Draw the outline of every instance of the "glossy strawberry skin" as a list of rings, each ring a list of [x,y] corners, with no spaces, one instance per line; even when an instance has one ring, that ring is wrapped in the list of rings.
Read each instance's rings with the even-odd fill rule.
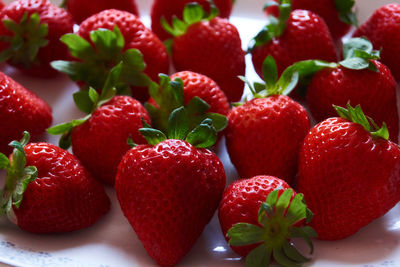
[[[68,152],[56,146],[46,143],[31,143],[24,147],[27,157],[27,166],[36,166],[38,170],[38,178],[28,185],[23,200],[19,209],[14,207],[13,210],[16,216],[18,226],[24,230],[35,233],[54,233],[69,232],[88,227],[95,223],[100,217],[107,213],[110,207],[110,201],[103,188],[99,183],[95,181],[76,158]]]
[[[158,73],[168,73],[169,69],[169,64],[167,52],[165,47],[155,34],[145,27],[138,17],[128,12],[112,9],[103,11],[88,18],[81,24],[77,35],[79,35],[87,40],[90,40],[89,35],[91,31],[101,28],[113,30],[115,25],[118,26],[125,39],[125,44],[124,51],[133,48],[138,49],[143,55],[146,66],[145,73],[153,80],[158,80]],[[143,101],[147,100],[149,96],[146,88],[138,87],[134,87],[132,91],[134,98]]]
[[[312,59],[318,59],[333,62],[337,61],[337,55],[333,41],[330,32],[322,18],[312,12],[304,10],[293,10],[287,22],[287,26],[282,35],[261,46],[256,47],[252,52],[252,58],[254,67],[257,73],[262,77],[262,65],[266,56],[271,55],[275,59],[278,69],[279,75],[289,66],[298,61]]]
[[[307,91],[307,102],[313,116],[317,121],[321,121],[327,118],[336,116],[336,112],[332,105],[344,106],[350,101],[351,105],[356,105],[360,104],[365,114],[373,118],[379,126],[384,122],[388,125],[391,140],[396,143],[398,142],[399,128],[399,120],[396,97],[396,82],[388,67],[377,61],[373,61],[378,70],[378,73],[367,69],[363,70],[351,70],[340,66],[334,69],[326,69],[321,71],[314,76]]]
[[[126,11],[138,16],[139,14],[136,2],[135,0],[112,0],[114,1],[106,0],[98,0],[94,2],[91,0],[66,0],[66,7],[68,11],[72,16],[75,22],[79,24],[87,18],[104,10],[113,9],[121,10]]]
[[[23,131],[29,131],[34,137],[43,133],[52,124],[52,111],[49,105],[32,92],[28,90],[8,76],[1,72],[0,73],[0,119],[1,123],[0,140],[0,152],[7,154],[12,153],[12,148],[7,145],[14,140],[19,140],[22,136]]]
[[[184,93],[185,103],[188,104],[195,96],[199,97],[210,105],[210,109],[206,112],[212,112],[221,114],[226,116],[229,111],[229,105],[228,100],[224,93],[216,83],[211,79],[204,75],[197,73],[189,71],[184,71],[173,74],[171,77],[171,80],[178,78],[182,79],[184,86]]]
[[[329,240],[343,239],[355,233],[360,229],[375,219],[382,216],[400,201],[400,150],[396,144],[382,139],[375,139],[360,125],[341,118],[331,118],[322,122],[312,129],[306,138],[300,152],[299,169],[298,192],[304,193],[309,208],[313,211],[314,215],[311,225],[317,232],[320,239]]]
[[[294,182],[294,178],[297,172],[298,154],[302,141],[310,129],[310,124],[307,112],[301,105],[286,96],[270,96],[272,97],[254,99],[241,106],[232,109],[228,116],[229,123],[226,132],[226,143],[229,155],[232,162],[241,177],[252,177],[258,175],[272,175],[281,178],[290,184]]]
[[[147,252],[160,266],[175,266],[188,252],[201,234],[205,226],[211,219],[220,202],[225,185],[225,173],[222,164],[216,155],[205,149],[198,149],[184,141],[171,139],[162,142],[155,146],[145,145],[140,145],[127,152],[119,165],[116,181],[116,192],[122,210],[138,236]]]
[[[145,140],[138,131],[143,126],[140,118],[144,118],[147,123],[151,122],[148,114],[144,107],[136,100],[127,96],[117,96],[96,110],[88,121],[74,129],[71,137],[72,145],[72,149],[74,153],[93,176],[96,179],[108,185],[113,185],[114,183],[118,165],[123,156],[130,148],[127,141],[130,136],[136,144],[145,144]]]
[[[393,75],[398,82],[400,79],[400,66],[398,63],[400,60],[399,46],[400,48],[400,4],[388,4],[376,10],[370,18],[355,31],[354,36],[365,37],[371,41],[375,49],[382,49],[381,54],[381,61],[390,68]]]
[[[228,20],[216,17],[210,21],[201,22],[191,25],[185,34],[175,38],[173,43],[172,56],[173,62],[175,67],[178,71],[189,70],[203,74],[209,77],[215,81],[225,93],[229,101],[239,101],[243,93],[244,84],[237,76],[245,74],[245,53],[241,47],[241,40],[237,30]]]
[[[57,71],[50,67],[50,62],[56,60],[64,60],[68,59],[68,51],[66,46],[60,42],[59,38],[65,34],[73,32],[73,21],[71,16],[67,11],[52,4],[47,0],[18,0],[12,2],[1,10],[0,16],[0,20],[9,19],[19,23],[25,13],[31,15],[34,13],[38,13],[40,17],[40,24],[48,24],[48,34],[46,38],[49,42],[47,46],[40,48],[37,57],[39,64],[29,68],[19,64],[15,65],[9,60],[8,63],[20,69],[27,74],[44,78],[56,75]],[[4,24],[0,22],[0,35],[10,36],[12,34],[9,30],[5,28]],[[3,50],[9,46],[5,43],[0,43],[0,49]]]
[[[258,212],[262,202],[266,201],[268,195],[273,191],[279,188],[283,190],[290,189],[290,186],[284,181],[278,178],[271,176],[256,176],[254,177],[240,180],[233,183],[225,190],[219,207],[218,214],[219,220],[223,234],[228,242],[227,234],[228,230],[236,223],[247,223],[255,225],[259,225],[258,220]],[[258,245],[249,245],[247,246],[231,246],[232,249],[241,256],[245,256]]]
[[[152,24],[151,26],[154,33],[162,40],[164,40],[173,37],[165,31],[162,27],[160,21],[163,16],[170,24],[173,16],[176,16],[182,20],[182,16],[184,8],[188,3],[195,2],[199,3],[207,11],[209,11],[209,3],[205,0],[171,0],[167,1],[163,0],[154,0],[151,11],[151,18]],[[229,18],[232,11],[233,4],[233,0],[215,0],[214,2],[220,12],[220,17],[225,18]]]

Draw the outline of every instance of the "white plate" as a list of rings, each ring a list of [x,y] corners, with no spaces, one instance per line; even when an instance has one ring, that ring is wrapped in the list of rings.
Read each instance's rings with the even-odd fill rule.
[[[146,253],[131,227],[123,216],[115,197],[113,190],[109,188],[108,192],[113,202],[110,213],[103,218],[91,228],[69,234],[55,235],[36,235],[25,232],[4,219],[0,220],[0,262],[18,266],[119,266],[154,266],[154,262]],[[340,241],[331,242],[315,241],[315,252],[309,266],[400,266],[400,204],[383,217],[375,221],[350,238]],[[79,89],[65,77],[49,80],[29,78],[9,67],[3,67],[5,72],[22,84],[44,98],[53,107],[54,123],[59,123],[83,116],[75,107],[71,95]],[[222,235],[217,217],[215,215],[213,219],[188,255],[181,261],[180,266],[245,266],[240,257],[230,250]],[[264,14],[260,11],[266,0],[238,0],[231,20],[238,28],[242,36],[244,47],[263,25]],[[357,11],[362,21],[369,17],[373,10],[386,3],[400,1],[378,0],[359,0]],[[227,172],[228,182],[233,181],[237,176],[235,171],[231,164],[222,143],[219,148],[219,153]],[[138,0],[142,15],[149,14],[151,0]],[[248,58],[248,77],[253,80],[258,78],[253,69],[251,63]],[[43,139],[57,145],[57,137],[44,135]],[[149,16],[142,16],[145,23],[149,26]]]

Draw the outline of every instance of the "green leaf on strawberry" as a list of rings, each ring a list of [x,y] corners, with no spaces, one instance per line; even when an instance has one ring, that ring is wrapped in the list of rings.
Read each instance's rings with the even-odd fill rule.
[[[275,190],[269,194],[265,202],[260,205],[258,220],[258,225],[246,223],[237,223],[228,231],[227,236],[229,239],[229,244],[233,246],[244,246],[254,244],[260,244],[256,248],[249,253],[246,258],[246,266],[268,266],[272,256],[277,263],[283,266],[300,266],[300,264],[309,260],[301,254],[290,241],[291,238],[298,237],[303,237],[310,247],[310,254],[313,254],[313,247],[310,238],[316,237],[315,231],[309,226],[297,226],[311,214],[304,201],[304,196],[301,194],[296,194],[293,198],[293,189],[288,189],[284,191],[280,190]]]
[[[341,21],[347,24],[353,25],[357,27],[358,27],[358,21],[356,15],[353,11],[353,8],[355,4],[355,0],[335,0],[335,5],[339,13],[339,17]]]
[[[11,162],[4,154],[0,153],[0,170],[2,169],[7,171],[7,175],[5,185],[1,191],[0,208],[0,216],[6,214],[12,217],[12,206],[19,208],[22,202],[24,193],[28,185],[38,177],[37,167],[31,166],[26,167],[26,154],[24,150],[24,146],[29,143],[30,135],[28,132],[24,132],[21,141],[13,141],[9,144],[14,148]]]
[[[48,34],[48,25],[40,22],[40,17],[38,13],[34,13],[29,16],[28,13],[24,13],[24,14],[20,21],[16,22],[12,20],[3,20],[3,24],[8,30],[12,32],[11,36],[4,35],[0,37],[0,41],[9,43],[9,47],[4,50],[0,53],[0,62],[11,60],[13,64],[22,65],[29,68],[35,65],[39,64],[37,57],[40,48],[47,46],[49,42],[46,38]]]
[[[51,66],[61,72],[65,73],[74,81],[84,82],[83,90],[91,87],[98,90],[106,86],[107,78],[111,70],[118,64],[122,63],[120,76],[114,83],[119,94],[125,94],[131,86],[148,86],[151,80],[143,71],[146,67],[141,52],[136,49],[129,49],[124,52],[125,41],[121,32],[116,25],[112,31],[101,28],[90,33],[90,39],[93,45],[83,38],[75,34],[67,34],[61,37],[61,41],[67,45],[72,56],[80,61],[52,61]]]

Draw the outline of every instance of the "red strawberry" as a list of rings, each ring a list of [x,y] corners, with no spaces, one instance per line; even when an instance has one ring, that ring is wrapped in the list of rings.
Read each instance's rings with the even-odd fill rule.
[[[392,140],[397,143],[399,132],[399,120],[396,96],[397,87],[396,82],[388,68],[380,62],[372,59],[379,59],[379,51],[372,51],[372,44],[365,39],[357,38],[353,38],[345,45],[344,54],[346,59],[340,62],[337,67],[323,70],[316,74],[313,78],[307,91],[307,101],[313,116],[318,122],[330,117],[334,117],[336,113],[332,105],[344,106],[349,102],[355,105],[360,104],[368,115],[374,118],[378,124],[387,123]],[[355,47],[363,47],[362,50]]]
[[[68,45],[71,53],[79,62],[73,61],[74,62],[57,61],[52,64],[53,67],[69,75],[72,80],[86,84],[85,88],[90,86],[96,89],[103,88],[107,76],[112,68],[123,61],[123,70],[118,87],[132,88],[133,98],[143,101],[148,99],[147,87],[149,83],[149,79],[141,72],[144,71],[151,79],[156,80],[159,73],[168,73],[169,65],[167,52],[162,42],[148,29],[144,25],[136,16],[131,13],[112,9],[101,12],[86,19],[79,27],[78,36],[70,34],[62,37],[62,41]],[[110,31],[103,31],[107,29]]]
[[[269,55],[275,58],[278,66],[278,73],[280,74],[289,66],[301,60],[314,59],[326,60],[330,62],[338,60],[334,44],[328,28],[323,20],[317,15],[309,11],[303,10],[295,10],[291,12],[291,8],[289,4],[280,5],[280,17],[270,21],[258,35],[254,39],[254,43],[252,49],[252,58],[255,70],[261,77],[262,73],[262,65],[265,58]]]
[[[91,0],[64,0],[64,3],[68,11],[72,16],[75,22],[79,24],[87,18],[91,16],[104,10],[111,9],[116,9],[129,12],[133,14],[138,16],[139,14],[136,2],[135,0],[112,0],[114,1],[106,0],[98,0],[94,2]]]
[[[289,240],[294,237],[302,237],[309,243],[312,253],[313,247],[309,237],[315,237],[315,232],[311,227],[307,226],[301,227],[305,220],[310,221],[312,214],[303,202],[303,195],[294,193],[287,183],[275,177],[269,176],[257,176],[252,178],[238,181],[230,185],[225,191],[219,207],[219,218],[223,234],[231,246],[233,250],[242,256],[246,256],[246,266],[268,266],[272,257],[283,266],[298,266],[309,259],[301,255]]]
[[[309,207],[315,214],[312,225],[318,233],[318,237],[325,240],[335,240],[345,238],[355,233],[360,229],[377,218],[382,216],[400,201],[400,148],[388,140],[389,135],[386,126],[379,129],[367,119],[359,106],[353,108],[348,104],[348,110],[337,107],[339,115],[343,118],[330,118],[315,126],[306,137],[300,152],[299,167],[298,191],[303,193],[307,198],[307,203]]]
[[[0,34],[2,42],[0,44],[0,60],[5,61],[14,66],[29,74],[42,77],[48,77],[57,73],[51,67],[49,63],[54,60],[59,59],[67,59],[68,52],[65,46],[61,44],[59,40],[62,35],[73,32],[73,21],[71,16],[65,10],[54,5],[49,0],[18,0],[12,2],[3,9],[0,15]]]
[[[384,64],[388,66],[396,79],[400,81],[400,66],[398,63],[400,60],[400,53],[399,49],[400,43],[400,4],[388,4],[376,10],[372,16],[363,24],[358,28],[354,34],[354,36],[361,37],[367,37],[376,49],[382,49],[381,60]]]
[[[301,105],[288,97],[280,94],[287,93],[296,86],[298,75],[293,69],[287,69],[278,82],[277,77],[277,71],[276,66],[272,57],[268,57],[264,64],[264,71],[266,79],[266,84],[256,84],[254,89],[250,86],[255,98],[254,99],[232,109],[228,116],[229,123],[226,132],[226,143],[229,155],[232,162],[241,177],[251,177],[257,175],[272,175],[280,177],[289,183],[293,183],[297,170],[297,161],[299,148],[305,136],[310,128],[310,124],[307,112]]]
[[[198,238],[218,207],[225,185],[225,172],[222,164],[216,155],[204,148],[212,145],[218,137],[210,119],[206,119],[201,124],[188,134],[189,127],[186,108],[181,107],[172,113],[168,130],[169,139],[161,132],[154,129],[144,128],[140,130],[151,145],[139,145],[130,150],[124,157],[119,166],[115,185],[118,199],[122,210],[141,241],[148,254],[161,266],[174,266],[187,254]]]
[[[33,136],[37,136],[45,132],[45,129],[51,125],[52,120],[51,107],[35,94],[28,90],[0,71],[0,119],[1,123],[0,140],[0,152],[8,154],[11,152],[11,148],[7,144],[13,140],[21,138],[22,132],[26,130],[30,131]]]
[[[21,142],[14,141],[11,145],[15,148],[10,162],[4,154],[0,154],[0,168],[8,171],[7,181],[1,200],[0,214],[7,213],[11,220],[24,230],[36,233],[54,233],[74,231],[91,226],[103,215],[109,211],[110,201],[101,185],[95,181],[76,158],[68,152],[49,143],[32,143],[27,145],[30,136],[26,131]]]
[[[4,8],[5,6],[4,2],[0,0],[0,10]]]
[[[74,99],[81,110],[90,114],[89,117],[69,123],[58,125],[48,131],[52,134],[64,134],[60,141],[60,145],[64,148],[68,148],[71,141],[73,152],[93,176],[95,178],[106,184],[113,185],[118,165],[123,156],[130,148],[127,142],[130,137],[135,143],[145,143],[145,139],[140,135],[138,131],[142,126],[142,118],[147,122],[151,122],[147,112],[140,102],[128,96],[114,96],[115,92],[110,88],[104,88],[101,97],[92,89],[88,92],[82,91],[74,95]],[[86,98],[92,98],[93,104],[87,107],[80,103]]]
[[[293,10],[297,9],[308,10],[318,15],[323,18],[327,25],[335,41],[339,41],[350,29],[351,25],[357,26],[357,20],[355,15],[352,11],[355,1],[353,0],[321,0],[317,1],[309,0],[292,0],[292,8]],[[266,12],[268,15],[272,14],[277,17],[279,13],[278,8],[274,5],[267,4]],[[276,2],[280,1],[274,0]]]
[[[229,101],[239,101],[243,93],[243,83],[236,77],[245,73],[245,53],[241,47],[241,40],[237,30],[228,20],[216,17],[216,12],[213,8],[209,15],[206,16],[201,6],[192,3],[186,6],[185,11],[184,21],[174,22],[172,28],[164,21],[164,25],[169,32],[175,36],[172,46],[172,57],[175,68],[179,71],[185,70],[189,70],[203,74],[209,77],[215,81],[225,93]],[[186,31],[181,29],[178,25],[184,23]]]
[[[205,0],[195,0],[197,1],[189,0],[171,0],[167,1],[161,0],[155,0],[152,5],[151,14],[152,28],[153,32],[157,34],[161,40],[172,38],[170,34],[164,30],[161,24],[161,19],[164,18],[170,23],[172,22],[172,18],[175,16],[182,20],[183,10],[187,4],[195,2],[199,3],[205,10],[210,11],[210,6],[209,1]],[[234,0],[214,0],[215,4],[220,11],[220,17],[225,18],[229,18],[232,10]]]

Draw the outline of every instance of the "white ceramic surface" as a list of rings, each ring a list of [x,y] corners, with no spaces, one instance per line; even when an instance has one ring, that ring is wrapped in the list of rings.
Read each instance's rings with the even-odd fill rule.
[[[132,266],[155,266],[154,262],[147,255],[130,226],[123,216],[121,212],[112,189],[107,189],[113,203],[110,213],[91,228],[69,234],[57,235],[35,235],[24,232],[4,219],[0,219],[0,262],[18,266],[111,266],[115,267]],[[353,236],[344,240],[332,242],[315,241],[315,252],[308,266],[400,266],[400,204],[382,218],[376,220]],[[75,108],[71,96],[78,88],[64,76],[49,80],[28,78],[11,68],[3,66],[4,71],[25,86],[35,92],[52,105],[55,125],[83,115]],[[181,262],[178,266],[245,266],[240,257],[230,250],[221,233],[217,217],[215,215],[191,251]],[[260,10],[266,0],[238,0],[231,21],[238,27],[245,47],[250,39],[264,24],[264,15]],[[400,0],[358,0],[357,10],[362,21],[366,19],[377,7],[390,2],[400,2]],[[230,162],[223,144],[221,144],[218,151],[226,169],[229,183],[238,176]],[[143,20],[149,25],[148,15],[151,0],[138,0]],[[248,75],[251,80],[258,79],[248,58]],[[42,139],[57,144],[57,137],[44,135]]]

